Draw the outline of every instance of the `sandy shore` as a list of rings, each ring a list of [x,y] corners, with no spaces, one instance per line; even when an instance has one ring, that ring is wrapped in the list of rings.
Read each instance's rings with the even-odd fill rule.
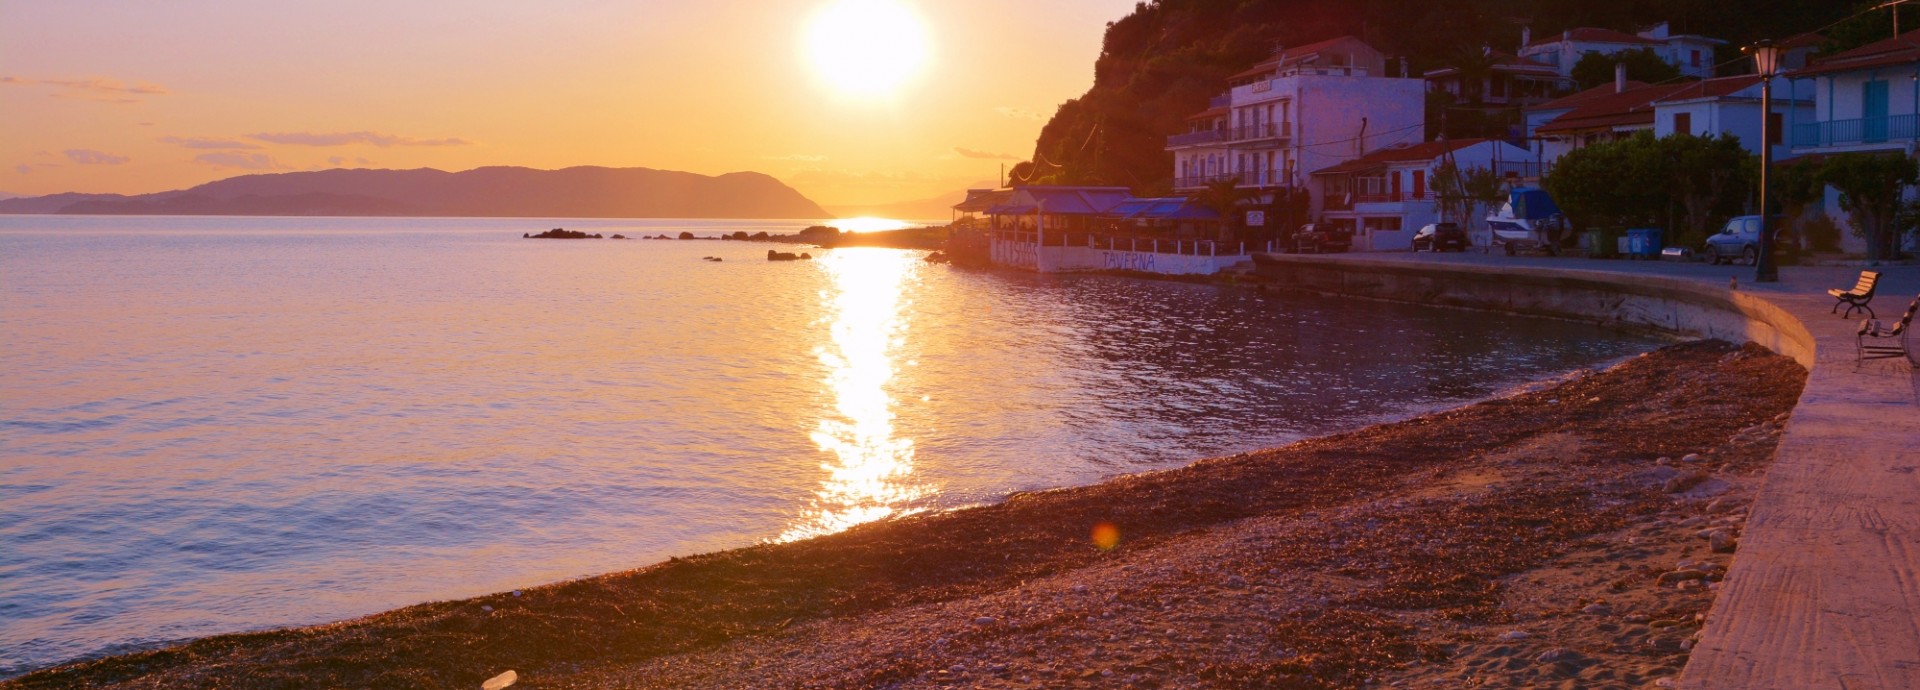
[[[1017,495],[998,505],[901,519],[794,544],[759,546],[671,561],[634,571],[462,601],[426,604],[333,625],[222,637],[38,672],[0,686],[132,688],[474,687],[511,668],[521,688],[1344,687],[1654,687],[1679,672],[1737,540],[1747,500],[1759,483],[1806,373],[1798,365],[1754,347],[1698,343],[1675,346],[1545,389],[1414,419],[1090,486]],[[1100,524],[1115,527],[1119,542],[1105,549],[1094,537]]]

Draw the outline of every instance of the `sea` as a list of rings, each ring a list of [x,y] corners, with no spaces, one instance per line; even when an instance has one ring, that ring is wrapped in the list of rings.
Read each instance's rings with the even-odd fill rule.
[[[826,534],[874,520],[996,502],[1014,492],[1087,483],[1415,415],[1646,351],[1661,341],[1563,321],[1103,275],[1040,275],[929,264],[923,251],[870,248],[824,249],[721,240],[523,240],[551,227],[630,236],[793,232],[819,221],[0,216],[0,678],[75,659],[209,635],[340,620],[416,603],[466,597],[649,565],[665,558]],[[810,252],[811,261],[767,262],[768,248]]]

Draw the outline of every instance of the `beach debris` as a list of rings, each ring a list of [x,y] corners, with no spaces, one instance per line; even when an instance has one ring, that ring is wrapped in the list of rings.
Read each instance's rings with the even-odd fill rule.
[[[482,690],[502,690],[513,685],[517,682],[518,678],[517,672],[513,670],[509,670],[485,681],[482,686]]]
[[[981,626],[990,626],[996,623],[996,618],[989,616],[982,616],[974,619],[974,624]]]
[[[1686,463],[1697,463],[1702,461],[1703,457],[1697,453],[1690,453],[1685,455],[1681,458],[1681,462]]]
[[[483,605],[479,608],[481,608],[482,612],[490,613],[495,609],[490,605]]]
[[[516,597],[522,597],[522,590],[514,590],[511,592],[511,596]]]
[[[1556,648],[1542,653],[1536,657],[1536,661],[1543,663],[1551,663],[1566,660],[1571,660],[1575,655],[1573,651],[1563,648]]]
[[[1591,615],[1604,615],[1612,612],[1612,608],[1603,602],[1598,602],[1586,606],[1582,608],[1582,612]]]
[[[1514,630],[1501,634],[1498,638],[1502,640],[1513,641],[1523,640],[1529,638],[1530,634],[1524,631]]]

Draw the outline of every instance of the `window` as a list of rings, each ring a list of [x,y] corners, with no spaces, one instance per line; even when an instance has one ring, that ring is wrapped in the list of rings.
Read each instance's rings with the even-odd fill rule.
[[[1691,66],[1697,68],[1701,66],[1701,53],[1698,49],[1690,50],[1691,62]]]
[[[1412,174],[1412,194],[1414,198],[1424,198],[1426,195],[1426,171],[1422,170],[1415,170]]]
[[[1769,113],[1767,122],[1768,132],[1767,138],[1770,145],[1780,145],[1784,143],[1783,129],[1784,127],[1784,114],[1780,113]]]
[[[1683,112],[1673,114],[1672,121],[1673,134],[1692,134],[1691,125],[1691,114]]]

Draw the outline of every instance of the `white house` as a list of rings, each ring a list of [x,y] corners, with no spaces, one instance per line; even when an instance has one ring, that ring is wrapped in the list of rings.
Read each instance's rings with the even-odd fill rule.
[[[1761,79],[1757,74],[1706,80],[1687,84],[1653,101],[1655,137],[1664,137],[1675,134],[1735,136],[1747,151],[1756,155],[1760,152],[1762,96]],[[1776,79],[1771,105],[1771,126],[1767,133],[1775,160],[1784,160],[1794,155],[1784,135],[1794,125],[1812,119],[1814,105],[1810,98],[1794,96],[1795,91],[1810,96],[1806,84],[1792,89],[1792,80]]]
[[[1792,124],[1791,148],[1795,155],[1825,155],[1853,152],[1895,152],[1912,157],[1920,152],[1920,57],[1920,31],[1914,31],[1823,58],[1775,83],[1776,95],[1786,83],[1792,97],[1813,97],[1812,117]],[[1828,188],[1823,211],[1844,229],[1848,226],[1845,212],[1839,207],[1837,190]],[[1866,246],[1850,232],[1841,232],[1843,250],[1860,251]]]
[[[1276,52],[1274,57],[1230,78],[1230,90],[1210,103],[1210,108],[1189,118],[1189,132],[1169,137],[1166,149],[1175,155],[1175,189],[1192,192],[1218,179],[1235,179],[1239,186],[1266,192],[1268,200],[1286,190],[1304,189],[1308,171],[1341,163],[1383,146],[1424,140],[1424,80],[1387,76],[1387,61],[1381,53],[1351,35],[1342,37]],[[1317,211],[1321,199],[1312,201]]]
[[[1505,142],[1486,139],[1436,140],[1388,147],[1312,173],[1316,196],[1326,199],[1321,221],[1353,229],[1355,251],[1408,250],[1412,236],[1419,227],[1440,220],[1439,206],[1432,182],[1436,171],[1449,160],[1459,169],[1485,168],[1513,182],[1538,175],[1531,151]]]
[[[1609,55],[1648,48],[1679,70],[1682,75],[1699,78],[1714,77],[1715,48],[1726,41],[1696,35],[1671,33],[1667,23],[1663,22],[1636,34],[1601,28],[1578,28],[1566,30],[1558,36],[1528,43],[1519,52],[1520,57],[1554,67],[1562,77],[1571,76],[1574,67],[1587,52]]]

